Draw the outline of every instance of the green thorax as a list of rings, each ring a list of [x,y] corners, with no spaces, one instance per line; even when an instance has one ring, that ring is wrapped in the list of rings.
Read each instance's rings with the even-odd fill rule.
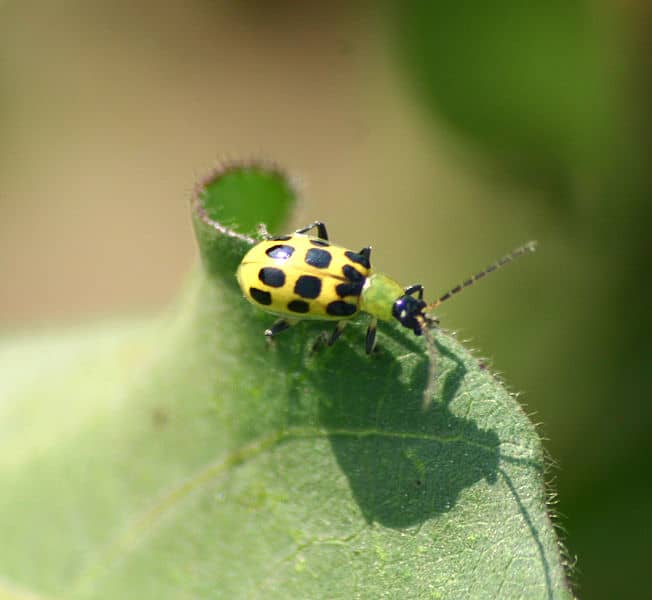
[[[380,273],[375,273],[367,278],[360,297],[359,304],[359,309],[368,313],[376,317],[381,320],[392,320],[392,309],[395,301],[403,295],[403,289],[397,282],[385,275]]]

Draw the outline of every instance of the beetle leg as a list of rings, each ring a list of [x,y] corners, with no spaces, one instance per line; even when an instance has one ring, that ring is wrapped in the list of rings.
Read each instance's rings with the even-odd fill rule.
[[[418,299],[421,300],[423,299],[424,289],[422,284],[415,284],[404,288],[404,292],[407,296],[416,293],[418,294]]]
[[[287,329],[299,321],[281,318],[273,323],[271,327],[265,330],[264,334],[268,339],[271,342],[276,335]]]
[[[302,228],[295,231],[295,233],[300,234],[304,234],[312,229],[317,228],[317,237],[324,240],[328,241],[328,236],[325,224],[320,221],[316,221]]]
[[[259,237],[263,240],[269,240],[273,238],[273,237],[268,231],[265,223],[259,223],[257,227],[257,233]]]
[[[371,321],[367,331],[366,338],[366,353],[370,355],[373,351],[375,346],[377,326],[377,318],[373,317]]]
[[[365,265],[367,268],[371,268],[370,258],[372,247],[371,249],[371,245],[366,247],[362,248],[359,253],[366,261]]]
[[[327,342],[329,346],[333,345],[339,337],[346,326],[348,322],[343,320],[337,322],[337,324],[330,337],[330,338]]]

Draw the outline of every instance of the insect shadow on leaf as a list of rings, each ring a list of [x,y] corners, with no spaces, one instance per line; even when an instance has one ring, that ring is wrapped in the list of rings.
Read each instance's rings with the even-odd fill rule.
[[[428,365],[422,349],[398,334],[383,337],[388,351],[381,350],[371,361],[355,344],[342,343],[336,353],[324,352],[319,367],[311,370],[319,398],[319,418],[321,426],[327,430],[332,448],[339,465],[348,479],[352,493],[366,520],[397,528],[417,526],[433,516],[451,510],[463,490],[482,480],[492,483],[496,481],[499,458],[499,438],[495,431],[482,429],[472,420],[454,415],[448,407],[458,392],[466,372],[464,364],[444,346],[438,344],[443,366],[439,383],[443,401],[432,403],[427,411],[422,411],[422,393],[427,380]]]

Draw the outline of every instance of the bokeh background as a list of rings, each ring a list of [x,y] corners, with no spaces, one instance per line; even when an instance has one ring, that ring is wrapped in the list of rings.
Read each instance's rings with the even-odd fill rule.
[[[223,158],[271,158],[300,179],[303,197],[291,227],[319,219],[327,221],[332,238],[348,246],[374,245],[375,265],[406,283],[423,282],[432,298],[520,242],[537,238],[541,251],[441,308],[441,323],[488,357],[539,424],[551,461],[549,479],[577,593],[582,598],[632,597],[646,592],[652,549],[652,404],[647,386],[652,365],[649,267],[652,247],[652,5],[646,0],[448,1],[319,2],[315,1],[69,1],[5,0],[0,5],[0,325],[4,331],[49,329],[118,314],[148,313],[170,304],[196,260],[187,200],[194,181]]]

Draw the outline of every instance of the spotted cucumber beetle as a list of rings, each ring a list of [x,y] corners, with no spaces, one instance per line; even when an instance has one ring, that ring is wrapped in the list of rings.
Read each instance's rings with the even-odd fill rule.
[[[366,353],[371,354],[375,346],[377,322],[395,319],[403,326],[413,331],[416,336],[424,335],[431,354],[431,369],[429,383],[434,381],[434,343],[428,330],[439,323],[429,313],[455,294],[522,255],[535,250],[536,242],[528,242],[453,288],[429,305],[423,299],[424,289],[421,283],[403,287],[385,274],[373,272],[371,265],[371,247],[366,247],[357,252],[329,243],[325,223],[317,221],[288,235],[270,236],[264,231],[264,239],[249,250],[238,267],[236,277],[247,300],[262,309],[279,317],[264,333],[270,339],[301,320],[315,320],[336,321],[336,325],[327,342],[331,346],[340,335],[350,318],[362,311],[372,316],[366,335]],[[313,228],[318,235],[307,235]]]

